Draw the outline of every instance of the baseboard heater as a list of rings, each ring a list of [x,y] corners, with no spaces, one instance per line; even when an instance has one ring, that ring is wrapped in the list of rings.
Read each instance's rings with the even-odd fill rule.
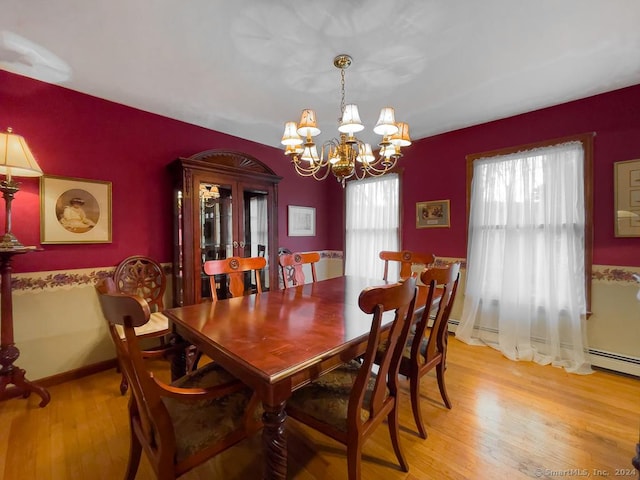
[[[623,355],[598,349],[589,348],[588,351],[590,355],[592,366],[635,376],[640,377],[640,358],[627,355]],[[450,319],[448,325],[448,331],[455,333],[460,320]]]

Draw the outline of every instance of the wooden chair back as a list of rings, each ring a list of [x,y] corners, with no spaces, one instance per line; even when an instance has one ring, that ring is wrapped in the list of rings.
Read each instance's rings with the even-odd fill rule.
[[[114,274],[114,280],[118,292],[130,295],[136,295],[142,297],[148,304],[152,312],[155,312],[164,310],[164,298],[167,282],[165,274],[160,264],[154,260],[148,257],[140,255],[135,255],[125,259],[118,265]]]
[[[159,345],[153,349],[151,356],[155,356],[164,349],[168,348],[168,344],[164,339],[171,334],[168,319],[161,312],[164,308],[164,298],[167,282],[166,276],[161,265],[150,257],[139,255],[135,255],[124,259],[116,268],[113,278],[115,291],[122,294],[139,296],[144,299],[152,312],[151,321],[145,324],[144,328],[139,329],[137,333],[139,337],[159,339]],[[128,388],[127,377],[123,373],[120,390],[124,396]],[[116,329],[122,338],[124,338],[122,327],[118,326]]]
[[[416,292],[416,276],[412,276],[400,283],[368,288],[362,291],[359,297],[359,306],[362,311],[373,316],[365,354],[359,360],[355,360],[321,376],[317,380],[295,392],[287,404],[287,411],[291,416],[342,443],[347,446],[348,478],[352,480],[360,480],[362,445],[386,419],[394,450],[403,471],[408,471],[408,464],[400,447],[399,438],[398,405],[399,400],[398,385],[398,373],[399,363],[411,324]],[[380,362],[378,372],[374,373],[372,367],[378,351],[384,343],[388,346]],[[395,315],[390,328],[382,326],[383,314],[395,310]]]
[[[105,318],[108,322],[111,330],[116,325],[120,325],[124,328],[125,336],[124,340],[117,334],[111,335],[115,345],[119,363],[127,379],[132,396],[130,400],[129,410],[132,417],[131,421],[137,424],[141,437],[141,443],[148,445],[157,445],[157,449],[171,448],[175,443],[171,420],[152,379],[144,364],[143,355],[134,328],[143,325],[149,320],[150,310],[146,301],[140,297],[115,293],[105,293],[109,290],[98,286],[100,304]]]
[[[402,251],[381,251],[378,257],[384,261],[384,267],[383,280],[388,281],[388,276],[389,262],[391,261],[400,262],[399,278],[402,279],[410,277],[412,273],[412,266],[418,264],[424,265],[425,267],[435,262],[435,255],[428,253],[414,252],[412,251],[404,250]]]
[[[421,354],[425,364],[429,364],[440,355],[444,356],[446,349],[448,334],[448,322],[456,295],[460,273],[460,263],[456,262],[445,268],[435,267],[429,268],[421,274],[421,280],[424,284],[429,286],[430,297],[435,299],[435,292],[440,288],[442,292],[436,314],[431,327],[431,332],[428,338],[427,347],[424,352],[420,352],[420,342],[413,342],[412,349],[412,354],[416,359]],[[416,338],[422,339],[427,331],[430,318],[429,312],[425,309],[422,316],[416,327]]]
[[[125,338],[112,334],[119,362],[127,378],[132,393],[129,403],[131,438],[131,447],[125,478],[130,479],[135,478],[142,450],[146,453],[158,479],[174,479],[215,455],[237,443],[260,427],[255,417],[256,396],[250,405],[251,391],[239,381],[212,363],[181,378],[169,386],[159,380],[146,368],[138,337],[133,328],[142,326],[150,320],[150,309],[146,301],[140,297],[113,292],[113,288],[108,279],[98,283],[97,290],[102,311],[112,331],[119,325],[124,328]],[[249,406],[225,417],[218,432],[204,432],[183,428],[179,438],[180,425],[189,421],[185,415],[196,419],[194,424],[201,428],[218,429],[218,425],[203,425],[199,423],[213,414],[218,405],[223,409],[225,404],[231,404],[232,408]]]
[[[303,270],[303,265],[309,264],[311,268],[312,281],[315,283],[317,280],[316,269],[315,265],[320,259],[320,254],[317,252],[283,254],[279,256],[279,264],[284,286],[284,288],[288,288],[292,286],[300,285],[305,283],[305,276]]]
[[[448,342],[448,322],[456,295],[460,274],[460,263],[456,262],[447,267],[432,267],[421,273],[421,281],[428,286],[428,293],[425,307],[417,324],[414,335],[410,337],[400,363],[399,373],[409,378],[412,407],[414,417],[420,436],[425,439],[427,435],[422,418],[420,406],[420,386],[422,377],[435,367],[436,375],[441,396],[448,409],[452,406],[445,387],[444,375],[446,368],[446,354]],[[436,313],[428,337],[426,335],[431,314],[435,309]],[[437,294],[441,295],[438,301]]]
[[[365,423],[370,424],[378,422],[387,415],[396,399],[398,392],[398,373],[400,361],[411,324],[415,304],[416,284],[416,276],[411,276],[401,283],[367,288],[360,294],[359,305],[362,311],[373,315],[373,319],[366,352],[362,360],[362,365],[351,394],[349,421],[358,432],[366,429],[359,410],[363,408],[369,411],[369,418]],[[375,386],[367,406],[364,398],[378,351],[383,342],[387,347],[383,356],[379,360]],[[395,310],[395,317],[386,339],[382,336],[382,319],[384,312]]]
[[[244,295],[247,289],[245,285],[245,276],[247,272],[255,274],[256,293],[262,293],[262,284],[260,276],[260,271],[266,267],[266,257],[230,257],[222,260],[211,260],[204,263],[204,271],[210,278],[211,291],[213,302],[218,300],[215,275],[226,274],[226,277],[223,283],[231,297],[235,297]]]

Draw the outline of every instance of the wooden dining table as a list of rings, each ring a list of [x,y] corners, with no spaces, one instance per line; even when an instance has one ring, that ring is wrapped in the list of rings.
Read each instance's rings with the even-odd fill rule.
[[[264,451],[264,479],[285,479],[287,470],[287,447],[285,431],[286,412],[285,405],[293,391],[327,372],[365,352],[372,319],[358,307],[358,296],[365,287],[385,284],[383,280],[344,276],[295,287],[166,310],[177,334],[200,349],[204,353],[253,389],[261,400],[264,409],[263,420],[262,444]],[[393,319],[392,311],[388,313],[382,324],[389,326]],[[179,371],[184,365],[173,365]]]

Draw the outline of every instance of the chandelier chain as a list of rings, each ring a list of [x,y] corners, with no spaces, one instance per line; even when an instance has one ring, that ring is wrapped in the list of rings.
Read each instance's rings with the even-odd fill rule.
[[[341,98],[340,115],[338,119],[339,123],[341,121],[344,114],[345,106],[345,69],[343,66],[340,70],[341,76]]]

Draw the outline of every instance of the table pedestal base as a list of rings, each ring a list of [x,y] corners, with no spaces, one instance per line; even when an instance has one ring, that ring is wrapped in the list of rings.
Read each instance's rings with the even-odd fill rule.
[[[28,398],[32,391],[39,395],[42,399],[38,406],[44,407],[50,402],[50,394],[45,388],[41,387],[25,378],[25,370],[13,365],[13,361],[18,358],[19,352],[15,345],[8,345],[0,348],[0,364],[2,364],[0,371],[0,399],[16,397],[21,395],[24,398]],[[12,388],[6,388],[10,385],[16,386]]]
[[[262,416],[264,426],[262,434],[262,442],[265,455],[265,459],[263,480],[285,480],[287,476],[287,447],[285,429],[286,414],[284,410],[285,402],[275,406],[270,406],[263,404],[264,411]]]

